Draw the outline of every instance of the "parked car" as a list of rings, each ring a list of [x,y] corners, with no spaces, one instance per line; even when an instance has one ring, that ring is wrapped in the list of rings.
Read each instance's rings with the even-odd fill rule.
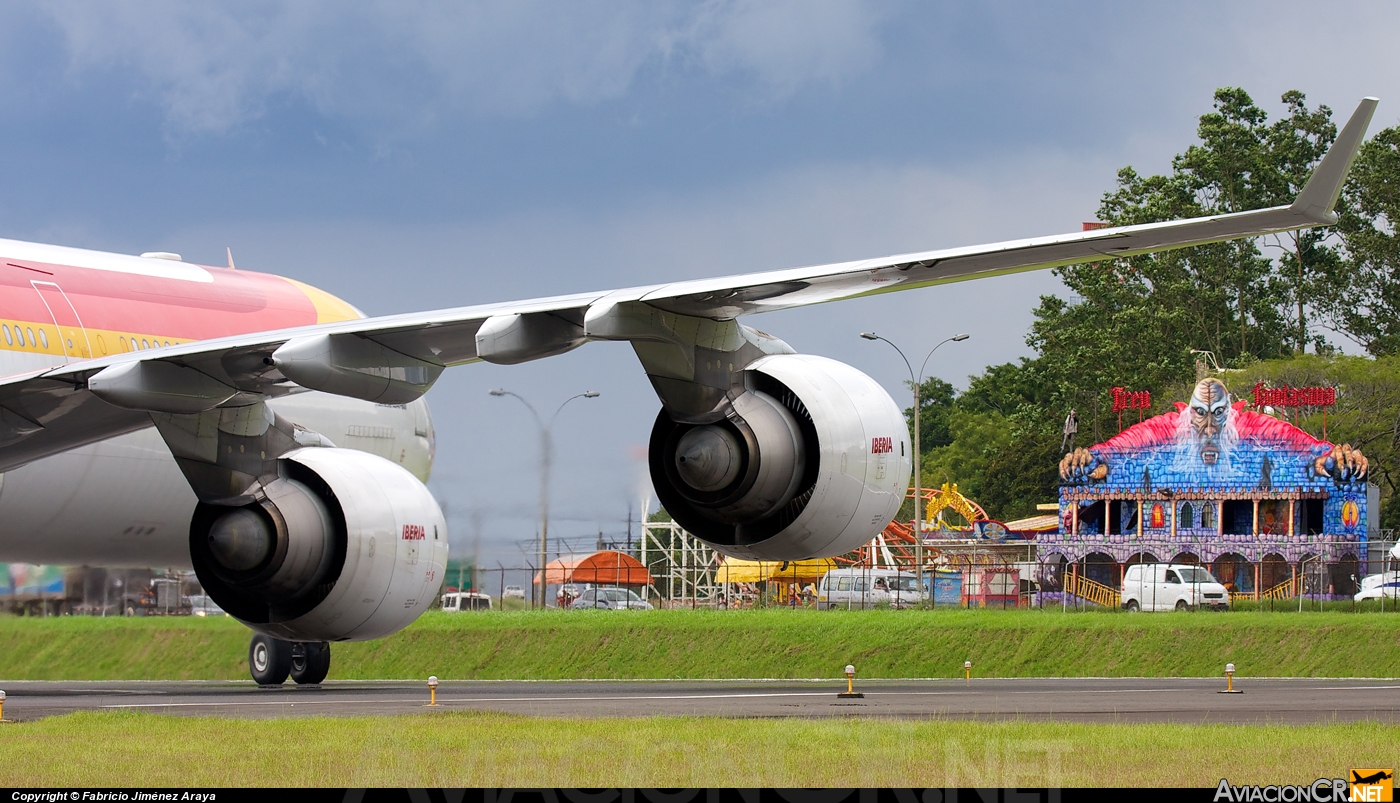
[[[917,575],[911,572],[889,569],[834,569],[824,576],[818,588],[817,607],[822,610],[854,608],[872,608],[883,605],[901,609],[916,606],[928,600],[928,595],[919,588]]]
[[[458,612],[472,610],[492,610],[492,600],[490,596],[479,592],[448,592],[441,596],[442,610],[448,612]]]
[[[569,606],[571,610],[594,609],[620,610],[624,609],[645,610],[654,609],[651,604],[643,600],[633,591],[621,588],[591,588],[583,591]]]
[[[186,598],[192,615],[200,617],[227,616],[227,613],[210,598],[206,595],[192,595]]]
[[[512,598],[525,599],[525,594],[523,588],[517,585],[509,585],[505,586],[502,594],[503,598]]]
[[[1229,609],[1229,592],[1204,567],[1182,564],[1136,564],[1128,568],[1124,576],[1121,598],[1121,606],[1128,611],[1156,611],[1191,610],[1203,606],[1219,610]]]
[[[1394,600],[1400,597],[1400,571],[1390,571],[1385,573],[1369,575],[1361,579],[1360,590],[1353,596],[1356,601],[1385,598]]]

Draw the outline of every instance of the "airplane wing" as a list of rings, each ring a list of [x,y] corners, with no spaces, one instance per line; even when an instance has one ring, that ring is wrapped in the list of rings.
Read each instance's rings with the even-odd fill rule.
[[[63,451],[151,425],[150,412],[185,413],[238,404],[308,388],[386,402],[421,396],[445,367],[483,360],[510,365],[561,353],[592,339],[630,339],[594,330],[597,322],[618,305],[639,304],[667,313],[712,320],[985,277],[1154,252],[1336,223],[1334,206],[1378,101],[1364,99],[1293,204],[1262,210],[892,256],[802,268],[338,322],[240,335],[74,362],[64,366],[0,379],[0,472]]]

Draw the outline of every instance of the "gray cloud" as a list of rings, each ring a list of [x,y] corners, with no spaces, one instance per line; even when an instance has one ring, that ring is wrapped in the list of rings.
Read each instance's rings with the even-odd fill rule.
[[[324,115],[375,121],[376,128],[409,131],[448,113],[525,116],[553,103],[588,104],[622,96],[648,67],[714,76],[738,75],[762,94],[780,97],[810,82],[837,82],[868,67],[879,53],[875,30],[882,16],[869,11],[864,0],[803,1],[711,0],[702,4],[637,1],[595,5],[522,0],[506,4],[428,0],[343,4],[309,0],[232,5],[179,3],[172,0],[62,0],[43,7],[62,34],[74,79],[96,71],[127,70],[137,74],[137,95],[161,105],[175,133],[223,132],[260,116],[279,101],[305,102]]]
[[[693,51],[711,72],[719,75],[737,71],[753,74],[764,87],[779,94],[788,94],[809,81],[835,83],[869,68],[879,55],[880,47],[874,32],[889,10],[854,0],[816,4],[802,0],[709,0],[695,14],[677,43],[682,51]]]

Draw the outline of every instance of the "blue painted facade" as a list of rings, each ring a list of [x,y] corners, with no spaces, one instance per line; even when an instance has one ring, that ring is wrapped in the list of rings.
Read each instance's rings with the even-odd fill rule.
[[[1257,593],[1306,574],[1307,560],[1341,567],[1315,584],[1319,593],[1350,594],[1350,574],[1364,574],[1368,521],[1367,461],[1358,450],[1325,442],[1282,420],[1243,408],[1244,402],[1232,402],[1221,383],[1209,378],[1196,387],[1189,402],[1124,430],[1109,441],[1067,454],[1060,467],[1060,532],[1040,534],[1036,543],[1042,560],[1078,563],[1089,578],[1116,587],[1127,563],[1161,561],[1204,563],[1235,592]]]

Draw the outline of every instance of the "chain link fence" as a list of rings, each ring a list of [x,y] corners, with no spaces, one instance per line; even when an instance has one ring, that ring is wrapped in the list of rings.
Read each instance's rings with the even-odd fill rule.
[[[719,582],[719,556],[697,543],[678,543],[675,538],[694,541],[684,534],[667,533],[667,541],[632,556],[645,562],[650,581],[640,585],[564,583],[547,588],[548,607],[604,607],[647,607],[667,609],[746,609],[772,607],[812,609],[851,609],[893,607],[1028,609],[1111,612],[1124,610],[1124,582],[1133,566],[1198,566],[1224,587],[1225,595],[1213,600],[1193,593],[1184,607],[1226,607],[1238,610],[1309,611],[1400,611],[1400,561],[1389,555],[1396,543],[1392,533],[1365,541],[1314,541],[1300,548],[1296,541],[1275,543],[1257,539],[1235,551],[1179,552],[1149,541],[1137,542],[1125,560],[1104,552],[1091,552],[1076,559],[1026,543],[941,545],[929,548],[930,559],[923,574],[922,595],[917,594],[913,567],[844,561],[834,565],[837,573],[825,583],[829,570],[813,571],[808,562],[763,564],[754,582]],[[511,585],[508,577],[526,578],[532,584],[538,573],[534,566],[478,568],[478,591],[493,597],[493,610],[538,608],[531,584]],[[1182,586],[1207,582],[1204,573],[1183,572]]]

